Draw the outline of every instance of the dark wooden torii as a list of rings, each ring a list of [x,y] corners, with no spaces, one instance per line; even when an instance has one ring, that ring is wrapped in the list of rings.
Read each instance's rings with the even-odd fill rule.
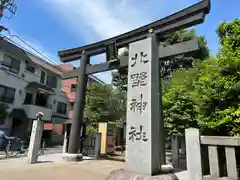
[[[146,38],[152,33],[156,34],[160,38],[165,34],[193,26],[204,22],[205,15],[209,13],[210,9],[210,0],[204,0],[196,4],[169,16],[144,26],[118,36],[88,45],[72,49],[60,51],[58,53],[61,61],[65,63],[81,59],[80,63],[80,67],[70,72],[65,72],[62,79],[67,79],[74,78],[78,77],[78,82],[72,123],[70,135],[70,139],[68,151],[69,154],[78,154],[78,148],[80,132],[80,126],[83,121],[84,115],[85,95],[88,77],[88,75],[92,74],[111,70],[115,69],[126,68],[128,65],[128,57],[124,56],[118,57],[117,53],[120,48],[124,47],[128,47],[129,44]],[[163,54],[159,54],[159,59],[174,56],[181,54],[191,52],[198,50],[197,41],[191,41],[174,45],[171,47],[166,47]],[[93,65],[90,64],[90,57],[103,53],[107,53],[107,62]],[[174,48],[174,52],[170,50]]]

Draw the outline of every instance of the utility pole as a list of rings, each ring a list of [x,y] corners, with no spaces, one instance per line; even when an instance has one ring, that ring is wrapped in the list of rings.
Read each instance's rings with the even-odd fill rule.
[[[17,8],[15,1],[16,0],[0,0],[0,20],[3,17],[10,19],[13,15],[15,15]]]
[[[15,15],[17,7],[15,1],[13,0],[0,0],[0,19],[1,21],[2,17],[4,17],[8,19],[9,19],[14,15]],[[4,31],[8,31],[8,28],[7,28],[0,24],[0,32]]]

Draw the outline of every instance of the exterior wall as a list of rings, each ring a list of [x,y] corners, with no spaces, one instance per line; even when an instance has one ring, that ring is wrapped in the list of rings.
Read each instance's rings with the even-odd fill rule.
[[[3,69],[2,70],[3,66],[2,67],[0,63],[0,84],[3,85],[14,88],[16,89],[15,94],[15,98],[13,104],[9,104],[10,108],[11,111],[13,107],[16,108],[21,108],[25,98],[26,92],[25,87],[31,82],[36,82],[40,83],[41,70],[42,69],[38,68],[35,69],[35,73],[31,73],[25,70],[26,66],[24,62],[25,61],[22,61],[18,75],[15,74]],[[52,112],[57,112],[57,102],[59,101],[64,102],[68,104],[68,99],[66,95],[62,91],[61,76],[59,76],[58,79],[57,88],[54,89],[56,93],[49,96],[47,105],[52,105]],[[0,62],[2,62],[4,57],[4,52],[0,50]],[[54,100],[56,101],[54,104]],[[18,59],[17,57],[14,58]]]
[[[33,105],[29,104],[31,105],[24,105],[22,106],[26,113],[29,119],[34,119],[36,118],[36,114],[39,112],[43,112],[44,114],[43,119],[47,121],[50,121],[52,116],[52,109],[38,106]]]
[[[68,98],[70,102],[74,102],[75,100],[76,93],[75,92],[71,92],[71,85],[73,84],[77,84],[77,80],[75,79],[70,79],[66,80],[63,80],[62,84],[63,86],[63,88],[68,97]]]
[[[24,97],[22,96],[25,94],[21,94],[20,95],[19,90],[23,90],[27,85],[28,83],[22,80],[20,76],[7,71],[2,69],[3,68],[0,63],[0,84],[3,85],[14,88],[16,89],[15,94],[15,98],[13,104],[9,104],[9,111],[11,111],[13,107],[21,107],[22,103]],[[0,62],[2,62],[4,57],[4,54],[1,50],[0,52]],[[20,70],[20,75],[23,70],[24,70],[25,66],[21,63]]]
[[[62,71],[61,71],[52,65],[50,65],[46,62],[32,55],[25,52],[26,55],[30,57],[35,67],[35,73],[33,73],[26,71],[26,61],[20,57],[14,56],[13,54],[9,54],[4,51],[2,47],[0,49],[0,85],[2,85],[16,89],[15,90],[15,95],[13,104],[9,104],[9,113],[15,108],[24,109],[27,115],[28,121],[27,128],[31,130],[32,121],[35,117],[36,113],[40,111],[44,113],[44,120],[49,120],[50,122],[53,114],[58,115],[57,110],[58,101],[66,103],[68,107],[69,104],[67,95],[62,90],[62,83],[61,81]],[[52,74],[56,75],[57,79],[57,87],[54,89],[55,93],[49,95],[47,101],[47,107],[40,107],[36,105],[32,104],[23,104],[25,99],[26,94],[28,90],[25,89],[27,85],[31,82],[35,82],[40,83],[41,71],[43,71],[47,74]],[[1,64],[4,58],[4,54],[9,55],[21,61],[19,73],[17,75],[10,72],[5,68]],[[4,124],[11,128],[13,122],[11,117],[7,117]],[[60,115],[65,118],[67,117],[67,113],[66,115]],[[47,78],[45,76],[45,83]],[[68,110],[69,108],[67,108],[67,112]],[[19,47],[14,47],[17,48]]]
[[[62,87],[68,98],[70,102],[74,103],[75,102],[76,94],[75,92],[71,92],[71,88],[72,84],[77,84],[77,78],[73,78],[73,79],[62,80]],[[71,64],[60,64],[59,66],[62,70],[66,71],[70,71],[74,70],[74,66]],[[96,77],[94,76],[89,76],[88,84],[89,82],[89,84],[94,83],[99,83],[104,84],[104,82],[103,82]],[[72,119],[73,111],[73,106],[72,108],[70,104],[69,106],[68,117],[68,119]]]

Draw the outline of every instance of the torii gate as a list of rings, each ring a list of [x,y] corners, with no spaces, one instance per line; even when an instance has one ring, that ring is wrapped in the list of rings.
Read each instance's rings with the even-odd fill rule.
[[[78,144],[80,133],[80,125],[83,121],[83,116],[88,75],[101,72],[128,67],[128,81],[127,104],[127,138],[126,159],[128,170],[142,174],[153,175],[157,173],[161,170],[161,165],[165,164],[164,133],[163,135],[164,128],[163,119],[160,118],[162,113],[159,107],[161,104],[161,89],[159,89],[160,78],[159,61],[165,58],[197,51],[199,48],[198,40],[192,40],[170,46],[164,47],[158,42],[160,37],[165,34],[193,26],[204,22],[205,17],[210,11],[210,0],[204,0],[196,4],[169,16],[144,26],[118,36],[88,45],[68,50],[59,51],[58,54],[61,61],[65,63],[80,59],[80,67],[70,72],[64,73],[63,79],[68,79],[78,77],[78,82],[72,122],[68,152],[70,156],[78,157]],[[107,58],[106,62],[98,64],[90,65],[90,57],[106,52]],[[118,49],[123,47],[129,47],[129,57],[124,56],[118,57]]]

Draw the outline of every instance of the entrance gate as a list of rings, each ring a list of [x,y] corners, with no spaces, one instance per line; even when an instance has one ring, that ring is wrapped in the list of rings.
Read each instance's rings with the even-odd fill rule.
[[[59,54],[61,61],[65,63],[80,59],[80,67],[70,72],[66,72],[63,78],[66,79],[78,77],[77,93],[72,123],[68,153],[77,157],[80,125],[83,121],[83,116],[85,97],[88,75],[101,72],[128,67],[128,81],[127,104],[127,132],[126,141],[127,145],[126,152],[126,161],[128,170],[141,174],[153,175],[157,173],[161,170],[161,166],[165,164],[164,129],[161,104],[162,100],[162,93],[160,85],[161,83],[159,61],[178,55],[194,52],[200,48],[197,40],[193,40],[165,47],[162,46],[160,40],[163,35],[199,24],[204,22],[205,16],[210,10],[210,0],[204,0],[194,5],[162,19],[121,35],[92,44],[68,50],[60,51]],[[103,63],[92,65],[90,63],[90,57],[106,52],[107,61]],[[129,56],[122,56],[118,57],[118,48],[129,47]]]

